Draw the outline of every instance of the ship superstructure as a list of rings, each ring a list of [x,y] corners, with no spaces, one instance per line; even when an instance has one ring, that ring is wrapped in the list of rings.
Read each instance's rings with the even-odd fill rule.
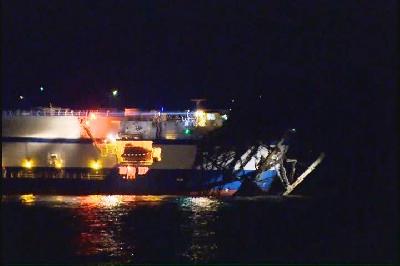
[[[62,108],[40,108],[30,111],[2,111],[2,178],[44,178],[104,180],[111,176],[136,183],[138,191],[143,187],[169,192],[183,189],[192,190],[215,189],[231,193],[239,187],[240,182],[236,181],[220,185],[216,189],[211,183],[221,181],[221,173],[212,167],[200,170],[194,168],[198,140],[213,130],[222,126],[229,114],[222,110],[204,110],[173,112],[148,111],[144,112],[133,108],[128,108],[123,111],[105,109],[99,110],[73,110]],[[259,160],[268,155],[268,150],[261,150],[243,167],[243,171],[254,171]],[[266,173],[263,185],[266,190],[276,174],[275,169],[269,169]]]

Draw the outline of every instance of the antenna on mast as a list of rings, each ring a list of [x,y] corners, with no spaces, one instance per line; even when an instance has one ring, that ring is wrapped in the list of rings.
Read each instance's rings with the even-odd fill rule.
[[[201,109],[201,105],[200,103],[207,100],[208,99],[200,98],[194,98],[196,99],[191,99],[191,101],[196,103],[196,107],[197,111],[199,109]]]

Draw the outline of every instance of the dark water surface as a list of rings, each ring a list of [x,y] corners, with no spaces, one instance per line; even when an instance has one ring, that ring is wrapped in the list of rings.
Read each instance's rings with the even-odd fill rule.
[[[2,253],[3,263],[144,263],[173,262],[178,263],[217,262],[315,262],[349,262],[392,261],[391,252],[383,247],[379,237],[372,235],[359,215],[351,215],[354,211],[332,201],[324,201],[296,196],[286,197],[224,198],[159,196],[102,196],[98,195],[82,196],[51,196],[18,195],[2,197]]]

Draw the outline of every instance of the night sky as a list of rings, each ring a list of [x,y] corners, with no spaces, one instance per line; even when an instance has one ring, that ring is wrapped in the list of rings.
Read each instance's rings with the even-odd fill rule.
[[[394,45],[395,31],[395,1],[375,2],[365,1],[361,4],[353,1],[219,1],[121,1],[23,1],[7,0],[2,2],[2,64],[3,106],[9,107],[46,105],[50,102],[57,106],[79,108],[115,106],[134,106],[146,108],[184,109],[192,106],[190,98],[206,97],[211,108],[227,108],[232,98],[237,99],[246,96],[262,97],[271,101],[278,98],[286,97],[290,105],[311,102],[317,98],[322,102],[341,100],[363,93],[371,94],[370,90],[382,89],[379,78],[386,74]],[[118,88],[120,92],[119,103],[110,100],[111,88]],[[372,75],[378,75],[374,85],[362,84],[360,80]],[[19,99],[19,94],[24,96],[23,104]],[[44,87],[44,93],[39,92],[40,85]]]

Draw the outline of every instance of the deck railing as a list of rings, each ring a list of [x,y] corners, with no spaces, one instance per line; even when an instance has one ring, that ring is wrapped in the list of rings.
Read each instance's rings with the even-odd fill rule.
[[[63,109],[59,108],[61,109],[49,109],[27,110],[29,111],[23,110],[4,110],[2,111],[2,115],[3,117],[14,116],[88,116],[92,113],[93,113],[100,116],[124,116],[124,112],[109,111],[87,110],[77,110]]]
[[[46,108],[48,109],[28,110],[2,110],[2,117],[21,116],[73,116],[86,117],[91,114],[95,114],[97,116],[114,116],[118,117],[131,116],[146,117],[165,116],[169,117],[174,116],[189,117],[193,117],[195,113],[194,111],[186,112],[162,112],[164,113],[156,112],[139,112],[133,115],[126,115],[124,111],[104,110],[75,110],[60,108]]]

